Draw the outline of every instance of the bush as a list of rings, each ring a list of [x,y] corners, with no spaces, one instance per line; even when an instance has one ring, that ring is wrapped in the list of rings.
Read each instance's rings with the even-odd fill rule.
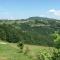
[[[20,52],[23,52],[24,44],[21,42],[19,42],[17,46],[20,48]]]

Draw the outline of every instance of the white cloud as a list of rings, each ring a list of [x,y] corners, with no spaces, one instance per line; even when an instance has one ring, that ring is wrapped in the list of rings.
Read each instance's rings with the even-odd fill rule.
[[[55,12],[55,10],[54,9],[50,9],[49,12]]]
[[[60,10],[50,9],[49,12],[57,16],[60,16]]]

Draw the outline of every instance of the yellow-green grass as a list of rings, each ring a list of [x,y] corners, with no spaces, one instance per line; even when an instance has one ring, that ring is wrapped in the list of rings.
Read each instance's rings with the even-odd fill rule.
[[[17,44],[12,43],[8,43],[6,44],[0,44],[0,60],[34,60],[34,58],[36,55],[42,53],[44,55],[45,53],[45,56],[46,60],[48,60],[46,56],[47,55],[49,56],[47,57],[51,57],[52,55],[53,49],[55,49],[56,51],[58,50],[54,48],[52,47],[46,47],[42,46],[30,45],[25,44],[24,47],[24,48],[23,52],[25,51],[26,47],[28,47],[30,51],[29,50],[28,56],[26,55],[24,55],[24,53],[19,53],[19,47],[18,49]],[[32,56],[33,58],[31,58]],[[47,53],[47,54],[46,54],[46,53]]]

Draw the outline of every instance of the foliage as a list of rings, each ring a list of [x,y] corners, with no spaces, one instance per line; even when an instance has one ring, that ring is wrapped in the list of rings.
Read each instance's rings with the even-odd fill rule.
[[[21,53],[22,51],[23,53],[24,44],[21,42],[19,42],[17,46],[19,47]]]

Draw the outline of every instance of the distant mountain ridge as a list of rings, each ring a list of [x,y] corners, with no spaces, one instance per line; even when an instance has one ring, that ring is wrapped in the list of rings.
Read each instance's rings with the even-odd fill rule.
[[[60,20],[58,19],[57,19],[45,17],[33,16],[35,17],[31,17],[24,19],[0,19],[1,20],[20,20],[22,21],[27,20]]]
[[[30,17],[25,20],[58,20],[56,19],[44,17]]]

